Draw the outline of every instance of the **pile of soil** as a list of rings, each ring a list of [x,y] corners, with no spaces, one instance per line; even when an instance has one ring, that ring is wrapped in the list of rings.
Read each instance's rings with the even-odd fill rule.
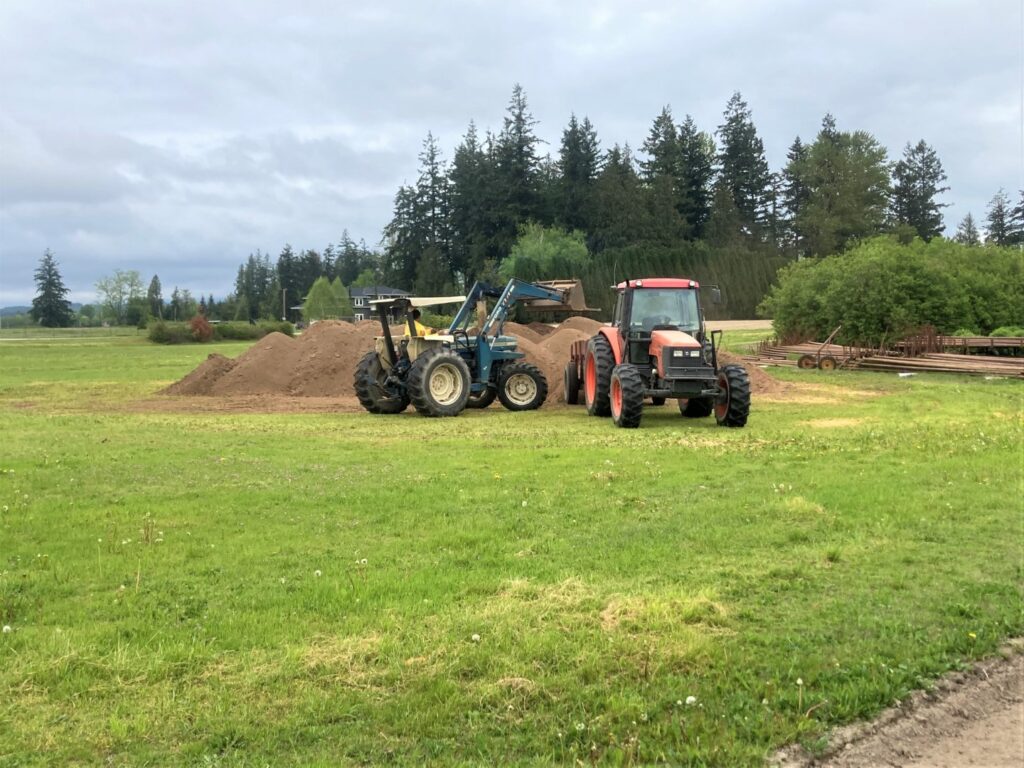
[[[365,353],[374,348],[374,339],[379,333],[379,324],[367,320],[356,324],[339,321],[318,322],[296,338],[272,332],[234,360],[218,355],[212,355],[188,375],[163,390],[161,394],[220,396],[278,395],[305,397],[350,397],[354,394],[353,379],[356,366]],[[555,329],[535,322],[546,330],[513,323],[505,324],[506,333],[517,337],[519,349],[525,353],[526,360],[538,366],[548,380],[549,389],[548,402],[557,402],[563,397],[563,370],[574,342],[590,338],[602,324],[586,317],[572,317]],[[753,391],[759,394],[776,392],[785,387],[760,369],[726,353],[720,353],[721,361],[741,363],[750,374]],[[399,338],[404,329],[395,326],[393,333]]]

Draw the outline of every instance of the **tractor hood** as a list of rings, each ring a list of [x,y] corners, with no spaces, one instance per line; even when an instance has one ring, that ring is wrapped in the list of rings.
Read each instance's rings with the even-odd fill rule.
[[[668,348],[700,349],[702,345],[699,341],[689,334],[680,331],[666,330],[656,330],[651,333],[650,355],[660,359],[663,349]]]

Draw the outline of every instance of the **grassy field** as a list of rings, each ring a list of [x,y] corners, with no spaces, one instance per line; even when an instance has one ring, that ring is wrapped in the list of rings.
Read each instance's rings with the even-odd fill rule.
[[[879,374],[781,372],[779,377],[816,383],[781,401],[757,401],[744,431],[681,419],[675,408],[650,409],[640,431],[620,430],[568,407],[514,415],[497,407],[448,420],[341,413],[258,414],[137,412],[132,403],[188,371],[213,350],[234,356],[245,344],[167,348],[130,338],[0,344],[0,623],[12,628],[0,635],[0,765],[237,765],[650,763],[757,766],[773,748],[797,739],[814,747],[833,724],[870,716],[943,672],[995,651],[1004,638],[1023,634],[1022,385],[1016,382],[937,376],[903,380]]]

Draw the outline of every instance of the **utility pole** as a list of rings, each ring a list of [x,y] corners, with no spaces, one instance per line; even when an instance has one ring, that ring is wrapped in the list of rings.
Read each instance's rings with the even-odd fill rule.
[[[286,296],[286,288],[282,288],[282,323],[287,321]]]

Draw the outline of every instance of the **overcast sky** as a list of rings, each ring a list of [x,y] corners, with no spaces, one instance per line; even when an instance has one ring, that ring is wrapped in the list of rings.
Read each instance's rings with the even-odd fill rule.
[[[74,300],[91,301],[96,279],[119,268],[160,275],[166,296],[175,285],[222,298],[232,287],[237,265],[258,248],[275,256],[284,245],[321,249],[348,229],[353,237],[377,245],[398,185],[416,179],[418,153],[428,129],[440,138],[447,160],[470,120],[498,130],[514,82],[523,85],[540,134],[553,153],[571,112],[591,117],[603,147],[626,142],[637,148],[664,104],[681,120],[689,112],[704,130],[715,130],[729,95],[739,89],[749,104],[773,169],[780,168],[793,137],[813,138],[824,112],[834,113],[841,129],[867,129],[897,157],[906,143],[923,138],[936,149],[949,175],[945,224],[952,230],[967,211],[982,219],[987,202],[1001,186],[1014,195],[1024,185],[1021,128],[1022,0],[779,0],[523,2],[345,2],[69,0],[1,0],[0,5],[0,305],[28,303],[34,294],[32,274],[45,248],[53,249]]]

